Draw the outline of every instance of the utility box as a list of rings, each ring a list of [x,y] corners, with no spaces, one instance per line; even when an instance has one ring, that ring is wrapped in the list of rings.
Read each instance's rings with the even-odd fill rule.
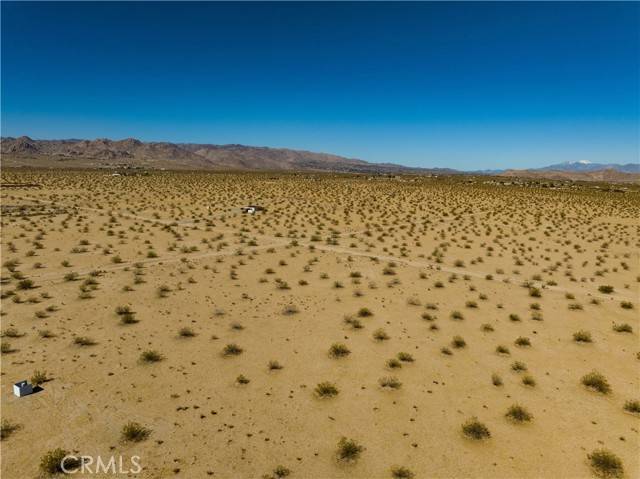
[[[29,381],[24,380],[14,384],[13,388],[14,392],[14,395],[20,397],[28,395],[33,393],[33,385],[28,382]]]

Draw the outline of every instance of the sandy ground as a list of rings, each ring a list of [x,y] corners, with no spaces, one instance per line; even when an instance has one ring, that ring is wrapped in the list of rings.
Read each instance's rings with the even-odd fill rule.
[[[584,188],[557,190],[493,186],[452,179],[393,180],[317,175],[157,173],[149,176],[116,177],[94,172],[3,171],[2,182],[37,182],[42,187],[2,189],[2,387],[2,478],[39,477],[41,457],[56,448],[88,456],[139,456],[143,471],[128,477],[197,477],[232,478],[278,477],[273,470],[281,464],[299,478],[473,477],[478,478],[576,478],[596,475],[587,456],[597,449],[607,449],[622,461],[625,477],[640,476],[639,415],[627,406],[640,398],[638,327],[640,195],[635,187],[623,194]],[[13,397],[11,385],[38,372],[46,373],[41,392],[22,398]],[[346,436],[365,448],[354,461],[338,460],[338,441]],[[474,416],[488,428],[491,437],[477,441],[464,435],[461,425]],[[605,395],[584,387],[580,378],[595,370],[604,376],[612,391]],[[121,429],[132,420],[150,430],[142,441],[124,440]],[[504,415],[516,403],[527,410],[533,418],[520,424]],[[339,394],[320,398],[314,390],[320,382],[333,382]],[[268,207],[265,213],[244,216],[238,208],[252,202]],[[328,355],[332,343],[345,343],[351,354],[338,359]],[[123,324],[115,308],[130,308],[137,323]],[[151,349],[163,355],[161,362],[143,363],[140,354]],[[397,377],[399,389],[380,387],[380,378]],[[238,344],[241,355],[223,356],[227,344]],[[591,342],[576,342],[574,332],[590,332]],[[77,337],[89,338],[96,344],[83,346],[75,343]],[[387,362],[402,352],[414,360]],[[385,330],[388,340],[375,340],[374,331]],[[463,337],[466,347],[453,347],[454,336]],[[632,332],[616,332],[613,325],[629,325]],[[525,363],[527,371],[513,371],[515,361]],[[283,369],[269,370],[269,361],[278,361]],[[526,375],[536,380],[532,387],[522,383]],[[529,338],[530,346],[516,344],[517,338]],[[189,328],[193,336],[180,336],[181,328]],[[503,385],[493,385],[493,374],[500,376]],[[76,477],[114,476],[76,473]]]

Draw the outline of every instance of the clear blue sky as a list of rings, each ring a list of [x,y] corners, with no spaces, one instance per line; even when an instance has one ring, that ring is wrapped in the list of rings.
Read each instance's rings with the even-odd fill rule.
[[[2,3],[2,135],[41,138],[121,138],[278,146],[329,152],[371,161],[458,168],[535,167],[561,161],[636,162],[639,154],[640,80],[640,3],[258,3]]]

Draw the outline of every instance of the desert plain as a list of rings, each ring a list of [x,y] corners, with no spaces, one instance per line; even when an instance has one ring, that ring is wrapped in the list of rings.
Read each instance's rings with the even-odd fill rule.
[[[119,474],[123,477],[304,478],[541,478],[636,477],[640,476],[640,346],[638,335],[640,189],[635,184],[616,189],[604,184],[496,181],[481,177],[397,177],[326,174],[157,172],[115,176],[106,171],[10,170],[2,171],[2,478],[26,478],[56,474],[50,459],[62,451],[78,456],[140,458],[141,472]],[[38,386],[37,392],[20,398],[13,395],[12,384],[25,378]],[[262,205],[267,211],[243,214],[241,206]],[[75,477],[114,477],[76,471]]]

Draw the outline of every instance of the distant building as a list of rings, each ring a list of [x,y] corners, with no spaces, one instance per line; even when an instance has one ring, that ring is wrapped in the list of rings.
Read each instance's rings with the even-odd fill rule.
[[[243,213],[252,214],[259,212],[265,211],[267,210],[263,207],[258,205],[250,205],[246,206],[241,208],[241,209]]]
[[[24,380],[14,384],[13,388],[14,392],[14,395],[20,397],[28,395],[33,393],[33,385],[31,385],[28,381]]]

